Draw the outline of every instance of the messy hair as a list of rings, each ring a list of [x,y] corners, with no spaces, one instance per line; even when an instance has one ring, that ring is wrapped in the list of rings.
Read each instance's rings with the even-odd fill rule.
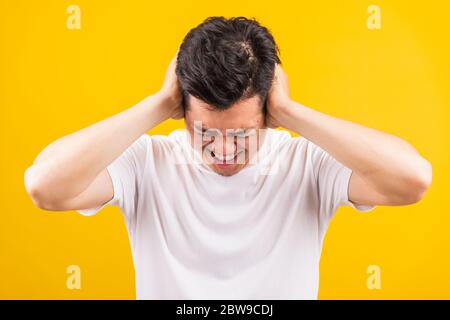
[[[183,107],[188,108],[188,95],[191,95],[203,101],[218,110],[225,110],[238,101],[244,99],[259,95],[262,106],[265,107],[268,93],[273,80],[275,65],[281,63],[278,55],[279,51],[273,37],[267,28],[261,25],[254,19],[248,19],[244,17],[235,17],[227,19],[223,17],[209,17],[187,34],[180,47],[177,60],[176,74],[178,78],[183,99]]]

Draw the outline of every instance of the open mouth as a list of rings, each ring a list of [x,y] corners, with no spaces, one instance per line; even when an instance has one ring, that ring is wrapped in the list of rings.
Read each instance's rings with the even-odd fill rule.
[[[211,151],[210,154],[214,161],[214,165],[220,168],[225,168],[237,164],[237,160],[238,156],[244,151],[241,151],[236,154],[222,156]]]

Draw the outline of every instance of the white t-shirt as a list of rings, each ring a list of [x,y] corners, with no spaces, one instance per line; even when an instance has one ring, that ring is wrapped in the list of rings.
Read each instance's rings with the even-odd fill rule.
[[[348,200],[348,184],[352,171],[336,160],[322,149],[303,137],[292,137],[288,131],[269,129],[261,150],[262,160],[243,169],[233,176],[221,176],[200,161],[190,161],[195,154],[189,142],[189,134],[184,130],[176,130],[167,135],[142,135],[120,156],[107,167],[113,183],[114,197],[108,202],[96,208],[77,211],[85,215],[92,215],[108,204],[119,206],[125,219],[131,245],[136,277],[136,299],[318,299],[319,262],[323,240],[328,224],[339,206],[348,205],[360,211],[370,211],[376,206],[357,206]]]

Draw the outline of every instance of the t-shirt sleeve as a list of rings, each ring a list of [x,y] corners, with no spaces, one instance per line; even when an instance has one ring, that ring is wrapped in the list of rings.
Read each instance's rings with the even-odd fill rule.
[[[134,214],[139,192],[139,188],[143,175],[150,146],[150,136],[145,134],[140,137],[131,145],[118,157],[110,164],[106,168],[110,176],[112,182],[114,194],[112,199],[102,205],[93,208],[77,210],[80,214],[88,216],[95,214],[105,206],[110,205],[119,206],[123,214],[128,218]]]
[[[374,205],[357,205],[350,201],[348,192],[350,179],[352,172],[352,170],[341,163],[320,147],[310,142],[313,166],[319,194],[320,204],[320,215],[328,220],[331,219],[338,207],[343,206],[350,206],[356,209],[357,211],[366,212],[373,210],[376,206]]]

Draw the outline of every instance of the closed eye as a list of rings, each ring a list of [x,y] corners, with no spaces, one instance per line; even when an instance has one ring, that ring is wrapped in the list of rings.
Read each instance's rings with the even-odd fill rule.
[[[227,136],[234,137],[242,138],[246,138],[252,136],[256,134],[256,129],[250,128],[252,129],[238,130],[227,130]],[[198,134],[206,137],[210,137],[221,136],[221,132],[219,130],[215,129],[207,129],[203,128],[201,129],[199,128],[194,126],[194,131]]]
[[[220,136],[220,131],[219,131],[215,129],[208,129],[204,128],[200,129],[200,128],[194,126],[194,132],[198,134],[203,136],[204,137],[211,137]]]
[[[237,131],[233,132],[232,135],[236,137],[243,138],[249,137],[254,135],[256,134],[256,130],[254,129],[245,129],[247,130]]]

